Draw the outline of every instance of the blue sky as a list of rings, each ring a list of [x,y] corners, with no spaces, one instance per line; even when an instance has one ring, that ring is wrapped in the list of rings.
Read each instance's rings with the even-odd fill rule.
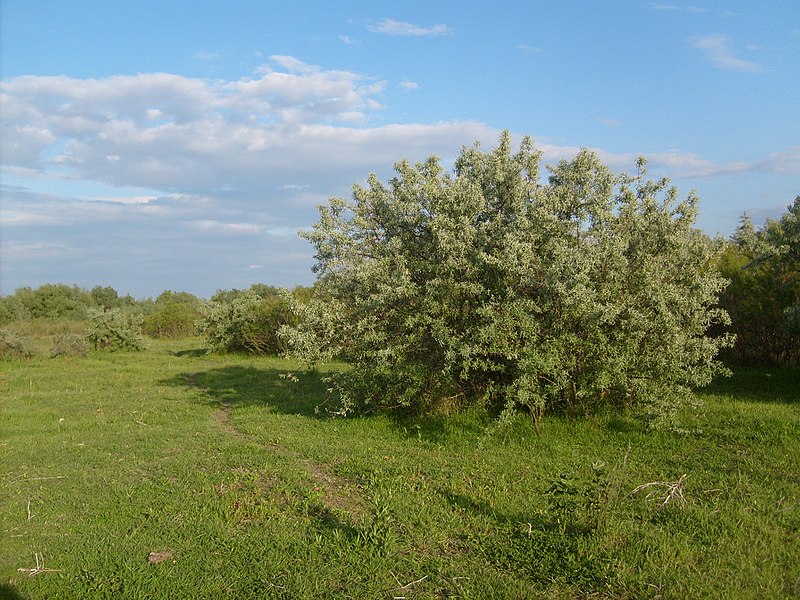
[[[651,177],[668,176],[684,195],[694,188],[702,198],[698,225],[710,234],[730,235],[746,210],[758,224],[780,215],[800,191],[800,1],[456,1],[357,2],[183,1],[4,0],[0,8],[0,117],[3,126],[0,141],[0,294],[45,283],[110,286],[138,297],[154,296],[166,289],[188,291],[206,298],[218,289],[243,288],[257,282],[288,286],[313,283],[311,247],[295,234],[316,222],[316,206],[335,196],[349,197],[351,186],[375,172],[385,181],[397,159],[421,160],[434,153],[447,163],[475,140],[490,148],[504,129],[533,138],[548,164],[573,156],[581,146],[592,148],[616,171],[631,171],[638,154],[648,158]]]

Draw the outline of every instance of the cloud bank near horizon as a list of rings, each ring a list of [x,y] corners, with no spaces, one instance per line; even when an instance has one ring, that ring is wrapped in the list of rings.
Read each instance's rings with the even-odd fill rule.
[[[236,80],[196,78],[165,73],[144,73],[82,80],[64,76],[23,76],[1,82],[3,132],[0,149],[4,179],[0,220],[4,229],[4,259],[45,269],[47,260],[97,261],[111,265],[125,257],[115,238],[131,238],[144,265],[167,253],[171,260],[206,270],[210,282],[216,273],[240,268],[244,279],[253,263],[285,269],[285,278],[308,282],[309,251],[294,233],[316,220],[315,206],[334,196],[349,194],[350,186],[374,171],[384,180],[397,160],[421,161],[432,154],[450,162],[463,145],[495,143],[500,132],[491,125],[472,120],[431,123],[391,123],[384,118],[387,81],[350,71],[327,69],[284,55],[275,55],[249,76]],[[751,170],[800,175],[800,147],[792,147],[750,163],[720,164],[691,152],[665,150],[647,155],[650,168],[673,177],[708,177]],[[616,170],[632,170],[637,152],[611,152],[597,147],[598,156]],[[573,157],[579,147],[537,143],[546,164]],[[193,249],[202,246],[220,254],[208,265],[195,264]],[[34,243],[21,232],[35,226],[53,233],[51,240]],[[227,251],[235,265],[221,259]]]

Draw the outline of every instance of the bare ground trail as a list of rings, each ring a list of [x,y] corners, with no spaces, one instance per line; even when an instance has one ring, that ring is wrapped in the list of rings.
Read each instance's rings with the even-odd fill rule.
[[[352,525],[362,522],[371,514],[364,499],[353,491],[356,485],[332,472],[328,466],[311,460],[292,448],[283,445],[266,443],[236,428],[231,419],[231,414],[237,404],[230,402],[219,402],[219,408],[214,412],[213,419],[217,426],[228,434],[280,456],[293,468],[303,471],[309,478],[315,491],[322,492],[322,503],[330,513],[346,514]],[[186,380],[189,385],[202,392],[210,399],[216,401],[209,392],[198,384],[194,374],[186,374]]]

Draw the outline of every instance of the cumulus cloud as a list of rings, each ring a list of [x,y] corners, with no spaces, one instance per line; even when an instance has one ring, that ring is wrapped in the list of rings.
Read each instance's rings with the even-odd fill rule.
[[[0,279],[8,293],[17,285],[36,284],[28,275],[46,261],[49,271],[41,271],[40,283],[53,280],[53,273],[75,273],[73,281],[83,285],[112,284],[123,267],[129,279],[147,281],[153,294],[169,288],[209,294],[222,282],[247,287],[253,280],[230,281],[231,272],[251,273],[250,265],[264,265],[264,280],[279,284],[311,283],[311,249],[294,234],[317,220],[316,206],[335,196],[349,196],[352,185],[374,172],[383,180],[393,175],[392,164],[402,158],[417,162],[435,153],[448,166],[461,147],[479,140],[491,146],[498,138],[499,130],[478,121],[385,124],[382,114],[387,82],[357,72],[327,69],[284,55],[275,55],[261,68],[240,80],[197,78],[161,73],[82,79],[60,76],[24,76],[1,82],[3,134],[0,138],[3,177],[0,225],[3,229]],[[746,164],[717,164],[697,154],[673,151],[648,155],[651,167],[673,177],[703,177],[746,170],[793,174],[800,172],[800,148],[795,147]],[[631,170],[636,158],[634,153],[611,153],[598,149],[599,157],[616,170]],[[579,147],[538,144],[549,163],[574,157]],[[414,90],[415,82],[398,83],[400,89]]]
[[[431,36],[446,35],[452,33],[451,29],[447,25],[439,24],[428,27],[423,27],[418,25],[387,18],[376,24],[368,25],[367,29],[372,32],[386,34],[394,36]]]
[[[737,56],[734,50],[731,48],[730,41],[726,36],[718,33],[714,33],[705,36],[692,38],[690,42],[693,47],[701,50],[712,65],[720,69],[747,72],[757,72],[761,70],[761,66],[755,62],[743,59]]]
[[[77,79],[65,77],[21,77],[2,82],[4,135],[0,141],[5,169],[21,169],[101,182],[113,186],[134,186],[172,192],[203,194],[211,190],[229,190],[264,195],[271,187],[302,184],[308,186],[345,177],[351,184],[355,168],[367,172],[382,163],[390,165],[400,157],[419,158],[483,138],[494,130],[475,122],[453,122],[421,125],[411,124],[368,127],[370,118],[380,113],[384,82],[348,71],[326,70],[288,56],[276,56],[254,76],[235,81],[211,80],[156,73],[93,79]]]

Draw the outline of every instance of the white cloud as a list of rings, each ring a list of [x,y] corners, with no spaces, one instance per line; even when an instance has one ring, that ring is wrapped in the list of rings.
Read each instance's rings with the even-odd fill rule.
[[[748,165],[744,163],[718,164],[713,161],[704,158],[695,153],[690,152],[668,151],[645,155],[650,164],[659,168],[674,177],[700,178],[705,177],[711,177],[744,171],[748,169]]]
[[[674,150],[638,153],[628,152],[610,152],[601,148],[590,148],[604,164],[616,171],[623,172],[629,172],[634,168],[638,155],[643,155],[647,162],[648,169],[654,172],[665,175],[672,179],[679,178],[705,178],[731,174],[759,168],[759,163],[748,163],[744,162],[723,164],[704,158],[696,153]],[[576,146],[555,146],[547,144],[536,144],[537,148],[543,152],[544,161],[549,164],[564,160],[570,160],[582,149]]]
[[[537,47],[531,46],[527,44],[518,44],[514,47],[524,52],[532,54],[544,54],[546,53],[544,49]]]
[[[120,204],[148,204],[157,201],[159,198],[152,196],[97,196],[86,199],[92,201],[115,203]]]
[[[738,57],[730,45],[730,40],[724,35],[718,33],[714,33],[705,36],[692,38],[690,42],[693,47],[702,51],[705,55],[708,61],[714,66],[721,69],[746,72],[757,72],[761,70],[760,64]]]
[[[363,127],[370,115],[379,111],[384,82],[348,71],[326,70],[287,56],[272,56],[272,61],[254,77],[233,81],[211,80],[156,74],[83,80],[63,77],[22,77],[3,82],[5,131],[14,132],[1,139],[4,169],[15,168],[109,184],[199,195],[212,190],[235,190],[244,195],[263,195],[278,179],[318,190],[323,186],[336,189],[352,182],[352,178],[404,157],[423,158],[422,153],[437,152],[469,143],[493,130],[471,122]]]
[[[285,55],[275,55],[253,76],[231,81],[155,73],[94,79],[26,76],[2,81],[4,133],[1,140],[4,171],[31,177],[90,181],[109,186],[108,193],[93,193],[75,201],[97,200],[170,214],[187,210],[185,204],[178,210],[174,194],[186,195],[206,215],[222,206],[245,207],[274,215],[277,226],[297,226],[310,219],[306,208],[333,195],[347,194],[351,184],[373,171],[390,176],[392,164],[399,159],[420,160],[433,153],[451,159],[463,145],[478,140],[490,143],[497,139],[498,130],[474,121],[369,126],[372,117],[380,113],[384,81],[349,71],[325,69]],[[692,153],[660,152],[649,157],[651,163],[673,170],[673,176],[710,176],[755,168],[794,173],[797,169],[797,149],[789,149],[754,165],[720,165]],[[711,55],[728,47],[725,38],[710,36],[694,42]],[[629,169],[636,155],[599,152],[612,167]],[[573,157],[578,147],[542,146],[548,160]],[[398,85],[409,92],[419,85],[407,80]],[[609,128],[620,124],[613,118],[599,119]],[[149,191],[145,193],[114,192],[126,187]],[[239,222],[203,216],[199,221]]]
[[[4,244],[4,253],[5,259],[10,261],[29,262],[45,259],[49,259],[62,258],[66,256],[72,256],[77,253],[77,249],[64,243],[46,242],[13,242]]]
[[[310,65],[290,56],[277,55],[250,76],[233,80],[197,78],[158,73],[92,79],[26,76],[0,82],[3,107],[0,155],[3,159],[2,221],[3,286],[13,286],[24,277],[11,259],[30,249],[30,257],[48,255],[55,273],[84,273],[88,285],[100,284],[90,261],[119,265],[143,281],[163,263],[175,264],[175,271],[149,283],[157,291],[181,285],[191,291],[200,272],[211,291],[229,276],[232,263],[244,273],[246,264],[265,265],[264,280],[284,284],[310,282],[311,249],[294,234],[317,220],[316,206],[335,196],[349,196],[353,182],[363,182],[371,171],[384,181],[393,175],[392,165],[402,157],[414,162],[438,154],[447,169],[462,147],[478,140],[489,147],[498,140],[499,130],[477,121],[384,124],[382,117],[385,81],[362,74]],[[691,152],[669,151],[648,155],[652,171],[675,177],[706,177],[745,170],[792,174],[800,173],[800,148],[794,147],[748,163],[720,164]],[[599,156],[615,170],[632,170],[636,154],[600,151]],[[548,163],[573,158],[579,147],[538,144]],[[400,82],[400,89],[416,90],[416,82]],[[74,258],[76,251],[85,261],[78,264]]]
[[[397,85],[403,90],[406,91],[413,91],[419,89],[419,84],[415,82],[409,81],[404,81]]]
[[[213,233],[218,233],[236,235],[250,235],[260,233],[262,229],[260,225],[249,223],[227,223],[208,219],[195,221],[189,224],[192,228],[202,232]]]
[[[756,168],[769,172],[783,175],[800,176],[800,146],[794,146],[780,152],[770,154],[768,158],[756,164]]]
[[[660,11],[682,12],[697,13],[705,13],[709,10],[700,7],[683,5],[676,5],[660,3],[654,3],[650,5],[652,9]]]
[[[271,164],[285,163],[284,148],[294,148],[294,137],[310,124],[331,124],[340,129],[352,123],[362,123],[382,107],[377,98],[386,84],[353,72],[322,69],[287,56],[276,56],[256,77],[233,81],[208,80],[160,74],[145,74],[85,80],[62,77],[21,77],[2,82],[4,135],[0,141],[6,169],[13,167],[52,172],[56,165],[73,177],[87,178],[117,186],[145,184],[163,190],[237,186],[243,177],[250,180],[269,172]],[[292,171],[309,173],[305,163],[292,166]]]
[[[451,29],[447,25],[439,24],[428,27],[423,27],[418,25],[386,18],[376,24],[368,25],[367,29],[372,32],[378,33],[382,33],[395,36],[429,36],[446,35],[452,33]]]

